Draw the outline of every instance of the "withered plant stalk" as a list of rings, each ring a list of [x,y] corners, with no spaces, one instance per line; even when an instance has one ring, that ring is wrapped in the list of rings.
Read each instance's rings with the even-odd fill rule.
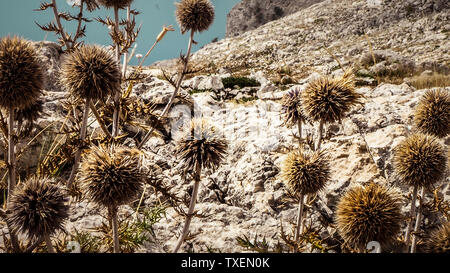
[[[107,136],[110,138],[112,138],[112,136],[110,132],[108,130],[100,115],[97,110],[95,105],[91,100],[90,105],[91,111],[92,111],[102,130],[105,134]]]
[[[44,238],[46,243],[47,249],[48,252],[51,253],[56,253],[54,249],[53,244],[52,244],[50,236],[48,234],[44,234]]]
[[[186,216],[185,223],[183,228],[182,233],[173,252],[173,253],[177,253],[185,239],[188,233],[190,224],[193,216],[197,198],[199,188],[201,179],[201,164],[197,164],[195,173],[194,178],[194,187],[191,198],[190,204],[187,215]]]
[[[405,252],[408,253],[409,251],[410,244],[411,238],[412,224],[414,219],[416,215],[416,203],[418,190],[418,186],[416,185],[415,185],[413,190],[411,203],[410,214],[410,218],[406,229],[405,238],[405,243],[406,247]]]
[[[315,149],[316,151],[320,149],[321,147],[322,140],[323,138],[323,134],[324,122],[322,119],[319,124],[318,133],[318,139],[317,144]]]
[[[117,91],[114,95],[114,109],[112,125],[113,126],[112,130],[112,134],[113,138],[118,136],[119,125],[120,103],[120,91]],[[114,10],[115,22],[114,26],[116,34],[117,33],[119,33],[119,8],[118,6],[114,6]],[[120,62],[121,54],[120,49],[120,45],[117,41],[116,44],[116,49],[115,47],[116,55],[116,59],[119,64]]]
[[[306,197],[302,194],[300,194],[299,198],[299,202],[297,216],[297,220],[295,236],[295,241],[298,245],[299,241],[300,233],[301,233],[303,229],[303,225],[304,207],[304,197]],[[294,252],[297,252],[297,248],[296,249],[295,247]]]
[[[11,105],[9,109],[8,128],[8,185],[7,208],[10,206],[12,194],[13,194],[16,184],[16,165],[15,150],[14,127],[15,122],[14,117],[15,110]],[[10,237],[12,248],[17,254],[20,250],[18,238],[16,234],[9,227],[8,229],[10,232]]]
[[[182,72],[180,72],[176,87],[168,103],[164,109],[162,113],[158,118],[159,121],[167,115],[178,93],[182,83],[185,76],[188,71],[188,66],[192,49],[192,47],[194,40],[194,30],[191,30],[191,32],[188,47],[187,54],[185,58],[183,58],[184,66]],[[137,147],[140,149],[144,146],[151,136],[155,128],[152,128],[145,136],[142,141]]]
[[[114,249],[114,253],[120,253],[119,237],[118,230],[118,226],[117,211],[118,211],[117,207],[109,207],[108,210],[109,220],[110,220],[113,238]]]
[[[91,100],[90,98],[86,98],[83,116],[82,125],[80,131],[80,143],[75,155],[74,164],[67,185],[70,189],[72,185],[74,180],[77,173],[81,158],[81,155],[85,140],[86,139],[87,127],[88,120],[90,108],[90,104]]]
[[[422,219],[423,201],[424,203],[425,193],[425,187],[422,187],[421,191],[421,195],[419,200],[419,204],[418,211],[416,216],[416,220],[413,234],[412,235],[412,240],[411,249],[410,253],[415,253],[416,251],[416,247],[418,238],[417,234],[419,230]]]

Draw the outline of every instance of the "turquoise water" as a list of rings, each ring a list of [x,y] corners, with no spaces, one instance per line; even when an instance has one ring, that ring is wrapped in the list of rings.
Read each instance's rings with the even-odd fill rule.
[[[138,47],[136,52],[145,55],[146,52],[154,42],[156,37],[162,29],[162,25],[174,25],[176,32],[169,32],[161,43],[156,47],[151,56],[147,59],[146,64],[150,64],[156,61],[178,57],[181,51],[186,52],[188,38],[188,34],[181,35],[180,31],[175,19],[175,0],[135,0],[132,8],[136,9],[142,13],[136,17],[136,21],[138,25],[142,23],[142,28],[137,43]],[[0,0],[0,36],[11,35],[15,34],[35,41],[42,40],[56,41],[56,37],[51,33],[43,32],[34,22],[44,25],[53,20],[53,13],[51,9],[44,11],[32,11],[38,9],[42,1],[36,0]],[[241,0],[212,0],[216,10],[216,18],[214,23],[208,31],[196,35],[195,40],[199,43],[194,48],[195,51],[216,37],[220,39],[225,36],[226,22],[226,17],[231,8]],[[95,20],[87,25],[87,35],[84,39],[86,43],[95,43],[105,45],[112,44],[106,28]],[[92,13],[86,12],[88,18],[106,17],[106,15],[113,17],[113,10],[107,10],[103,8]],[[71,11],[75,15],[79,10],[68,5],[66,0],[56,0],[59,10]],[[74,31],[76,27],[76,22],[74,21],[64,25],[71,31]],[[120,16],[124,17],[125,13],[122,11]],[[137,60],[133,60],[134,65]]]

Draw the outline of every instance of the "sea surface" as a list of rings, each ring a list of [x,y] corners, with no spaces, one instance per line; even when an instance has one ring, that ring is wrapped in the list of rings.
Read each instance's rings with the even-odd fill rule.
[[[179,57],[181,51],[186,52],[188,39],[188,34],[181,35],[180,31],[175,19],[175,2],[180,0],[134,0],[132,7],[142,13],[136,17],[137,25],[142,24],[141,32],[137,40],[137,48],[136,52],[144,55],[154,42],[156,37],[161,30],[163,25],[173,25],[176,30],[175,32],[169,32],[161,43],[156,47],[151,56],[147,59],[146,64],[148,65],[156,61]],[[33,11],[39,8],[41,1],[37,0],[0,0],[0,37],[8,35],[18,35],[25,38],[36,41],[43,40],[55,41],[57,40],[54,34],[45,32],[39,28],[36,24],[44,25],[54,20],[53,13],[51,9],[44,11]],[[216,10],[216,16],[215,21],[208,31],[196,35],[195,39],[198,43],[194,48],[194,52],[209,43],[215,38],[222,39],[225,35],[227,14],[235,4],[241,0],[212,0]],[[92,23],[88,23],[85,43],[94,43],[104,45],[109,45],[112,43],[108,33],[108,29],[94,19]],[[108,10],[102,7],[101,9],[91,13],[86,12],[87,17],[91,19],[108,16],[113,18],[113,9]],[[58,9],[62,11],[69,11],[74,14],[78,14],[79,9],[72,7],[69,3],[74,0],[57,0]],[[68,30],[75,31],[77,22],[73,21],[68,23],[64,24]],[[122,11],[120,15],[124,18],[126,12]],[[131,64],[136,64],[138,60],[134,59]]]

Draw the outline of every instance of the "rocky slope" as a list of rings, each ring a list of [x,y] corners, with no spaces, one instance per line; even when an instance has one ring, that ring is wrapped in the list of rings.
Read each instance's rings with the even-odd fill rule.
[[[222,70],[227,72],[248,74],[252,71],[261,70],[273,79],[277,77],[277,72],[286,65],[291,70],[293,79],[301,79],[316,71],[324,73],[339,69],[339,64],[335,61],[336,57],[343,66],[355,65],[359,64],[360,59],[371,55],[371,50],[384,50],[411,61],[415,69],[442,69],[448,71],[450,62],[449,54],[450,44],[449,34],[450,4],[446,1],[418,0],[396,1],[370,1],[362,0],[354,1],[342,0],[332,1],[328,0],[281,19],[272,22],[236,37],[224,39],[206,46],[194,55],[193,61],[207,72],[213,73]]]
[[[194,217],[190,230],[191,235],[183,250],[201,252],[211,251],[232,252],[246,251],[235,240],[240,236],[265,238],[271,247],[282,241],[280,234],[281,228],[290,235],[296,216],[297,205],[286,196],[286,189],[279,175],[281,165],[287,153],[298,146],[295,136],[296,130],[282,126],[280,98],[292,88],[303,89],[310,80],[324,73],[342,74],[337,63],[322,48],[325,44],[344,65],[367,63],[366,74],[403,69],[415,70],[434,69],[446,73],[450,61],[448,32],[449,6],[446,1],[375,1],[345,1],[339,0],[320,3],[302,11],[239,36],[208,45],[193,56],[194,63],[198,66],[214,64],[205,72],[184,82],[184,87],[171,112],[167,130],[172,132],[173,140],[169,141],[153,136],[144,148],[148,166],[155,170],[155,178],[170,188],[170,192],[182,199],[188,199],[194,183],[182,177],[178,159],[175,154],[178,128],[194,114],[205,117],[214,122],[223,132],[230,144],[226,161],[215,173],[204,173],[196,209],[201,217]],[[335,207],[339,198],[349,187],[371,181],[399,187],[405,197],[403,209],[405,215],[409,208],[407,197],[410,189],[399,184],[393,175],[392,162],[392,149],[414,130],[412,119],[414,108],[425,90],[417,90],[406,82],[400,84],[374,83],[363,77],[358,91],[365,96],[364,104],[354,109],[342,123],[327,126],[323,147],[329,151],[332,164],[332,178],[327,187],[308,205],[309,217],[306,224],[315,228],[327,247],[341,242],[333,223]],[[36,132],[54,122],[58,125],[67,115],[61,104],[66,94],[57,84],[59,60],[63,57],[55,44],[41,43],[41,50],[50,78],[44,98],[46,116],[39,120]],[[164,252],[172,249],[181,230],[184,219],[175,209],[168,207],[165,216],[154,227],[155,235],[139,252]],[[159,70],[152,66],[144,71],[145,78],[134,86],[132,96],[154,102],[160,112],[174,89],[167,81],[161,79]],[[99,227],[106,213],[85,200],[80,203],[72,200],[72,213],[66,227],[69,232]],[[245,74],[257,80],[262,86],[224,89],[221,79],[233,74]],[[432,194],[427,194],[424,215],[425,235],[446,219],[432,208]],[[36,166],[43,143],[55,136],[50,132],[39,137],[28,153],[22,169],[31,169]],[[274,85],[273,80],[279,67],[290,66],[292,83]],[[450,178],[448,174],[445,180],[436,185],[439,199],[450,202]],[[145,207],[150,207],[168,200],[161,194],[155,195],[151,187],[144,198]],[[316,135],[317,124],[303,126],[303,134]],[[124,206],[120,210],[121,217],[133,214],[135,207]],[[369,55],[369,46],[363,32],[368,32],[374,51]],[[89,130],[94,134],[101,131],[94,121]],[[136,142],[130,137],[124,142],[133,147]],[[376,56],[376,64],[367,61],[367,56]],[[442,141],[449,146],[450,136]],[[383,251],[395,251],[395,246]]]
[[[233,37],[254,29],[271,21],[273,21],[296,12],[302,9],[324,0],[244,0],[234,6],[227,16],[227,22],[226,37]]]

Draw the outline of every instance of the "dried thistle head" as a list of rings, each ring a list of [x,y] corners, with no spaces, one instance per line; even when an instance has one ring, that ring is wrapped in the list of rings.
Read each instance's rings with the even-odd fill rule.
[[[412,186],[429,186],[439,181],[443,176],[446,170],[447,162],[446,150],[436,137],[419,133],[410,136],[398,145],[394,150],[394,154],[393,161],[395,170],[398,177],[402,182]]]
[[[218,168],[224,159],[228,146],[228,142],[220,136],[218,131],[214,126],[204,119],[193,119],[190,124],[186,129],[181,139],[178,144],[178,154],[182,161],[183,167],[185,172],[196,172],[198,168],[205,168],[214,170]]]
[[[360,248],[364,247],[371,241],[377,241],[383,245],[393,242],[400,231],[402,218],[401,211],[401,206],[402,202],[400,193],[391,188],[386,188],[373,182],[366,186],[357,186],[347,191],[337,204],[336,218],[337,230],[346,243],[354,247]]]
[[[8,37],[0,39],[0,107],[6,109],[10,107],[17,109],[22,109],[31,105],[41,94],[45,80],[43,70],[35,48],[32,43],[24,39],[17,37]]]
[[[87,10],[91,12],[99,8],[97,1],[98,0],[84,0],[85,4],[86,4]]]
[[[120,9],[124,9],[130,5],[132,4],[133,0],[98,0],[98,2],[102,5],[107,8],[112,8],[117,7]]]
[[[37,98],[33,103],[26,107],[22,109],[20,109],[15,113],[16,117],[15,118],[19,123],[24,122],[34,122],[42,115],[43,111],[43,106],[44,102],[42,98]]]
[[[44,101],[40,98],[36,100],[30,105],[25,108],[17,110],[15,113],[15,120],[17,120],[18,124],[19,135],[22,136],[26,137],[30,134],[37,119],[42,115],[44,111],[43,112],[44,106],[43,108]]]
[[[282,170],[281,176],[292,193],[296,195],[314,194],[325,188],[326,184],[330,178],[330,166],[328,157],[324,151],[306,152],[303,150],[295,150],[290,153],[284,163]]]
[[[13,230],[26,234],[29,239],[36,238],[41,238],[44,234],[51,235],[56,231],[62,229],[65,221],[69,215],[69,207],[67,204],[68,199],[61,189],[57,186],[51,183],[50,179],[43,179],[31,178],[17,188],[11,199],[11,205],[9,209],[10,213],[7,217],[7,220]]]
[[[294,89],[285,94],[282,101],[282,113],[284,116],[284,122],[286,126],[290,127],[297,124],[299,121],[302,122],[306,121],[306,117],[303,114],[301,108],[301,91],[298,89]]]
[[[302,107],[304,115],[312,121],[322,121],[326,123],[332,123],[340,120],[344,118],[346,113],[356,104],[361,103],[362,95],[356,92],[353,74],[348,70],[342,77],[338,78],[323,77],[316,79],[309,83],[305,90],[302,92],[301,99]]]
[[[437,90],[430,90],[425,93],[421,99],[415,111],[414,118],[415,123],[418,128],[421,132],[435,136],[441,138],[445,137],[450,134],[450,92],[444,89],[439,89]]]
[[[214,21],[215,13],[214,7],[209,0],[180,0],[182,1],[176,4],[176,17],[177,21],[180,26],[182,34],[190,30],[197,32],[201,32],[207,30]]]
[[[107,147],[105,146],[93,147],[91,151],[87,154],[81,165],[80,178],[81,186],[83,193],[96,203],[109,208],[113,208],[131,202],[141,190],[146,179],[145,175],[141,170],[140,150],[112,145]]]
[[[446,222],[438,229],[432,232],[432,233],[427,244],[428,251],[432,253],[450,253],[450,222]]]
[[[120,90],[121,72],[118,64],[112,54],[100,46],[91,45],[87,45],[79,48],[70,53],[64,61],[62,65],[61,76],[61,82],[66,87],[69,92],[79,98],[96,100],[105,98],[109,94],[113,94]]]

